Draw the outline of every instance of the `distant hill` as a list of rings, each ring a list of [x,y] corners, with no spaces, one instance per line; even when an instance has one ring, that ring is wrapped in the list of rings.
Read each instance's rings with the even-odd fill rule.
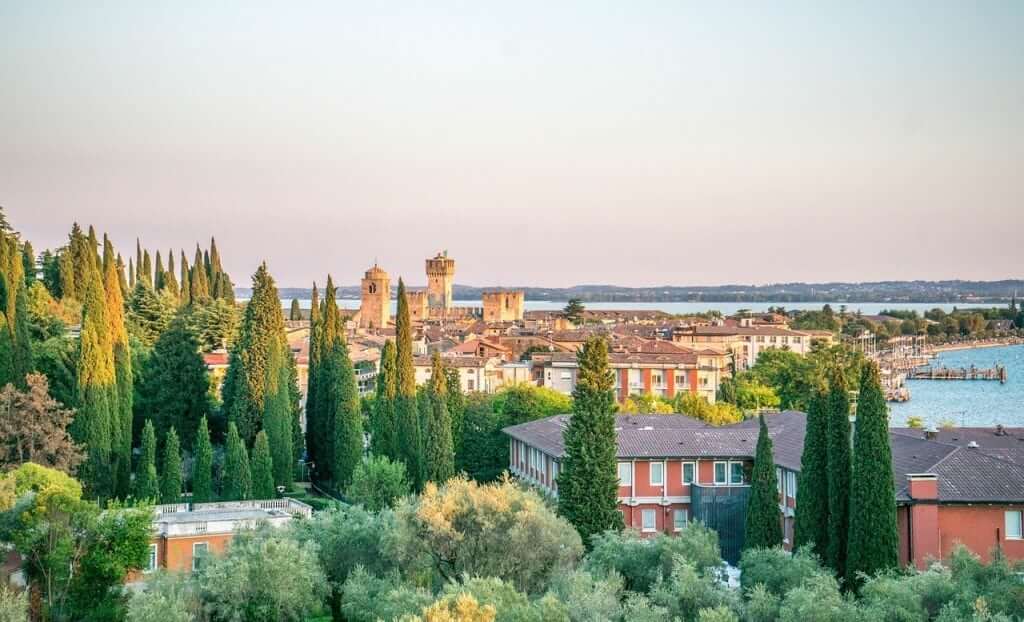
[[[945,281],[888,281],[853,283],[783,283],[757,286],[747,285],[630,287],[607,285],[578,285],[566,288],[550,288],[530,287],[506,288],[455,285],[453,293],[456,300],[479,300],[483,291],[498,289],[524,289],[528,301],[565,301],[575,297],[587,302],[767,302],[934,303],[1006,303],[1016,294],[1024,295],[1024,280],[976,281],[949,280]],[[285,301],[295,298],[305,299],[311,296],[309,288],[280,288],[280,297]],[[359,286],[342,286],[337,289],[339,298],[357,298],[361,295]],[[250,288],[236,288],[236,297],[247,298],[251,293]]]

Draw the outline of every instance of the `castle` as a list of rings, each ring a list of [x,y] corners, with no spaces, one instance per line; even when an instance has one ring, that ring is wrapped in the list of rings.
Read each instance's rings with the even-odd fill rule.
[[[482,294],[483,308],[459,306],[454,306],[453,289],[456,261],[448,256],[447,251],[443,251],[424,261],[428,287],[424,290],[407,290],[406,295],[411,321],[419,323],[481,318],[488,323],[523,320],[525,295],[524,291],[487,291]],[[360,329],[375,330],[387,327],[391,321],[391,295],[389,274],[375,263],[364,275],[362,281],[360,310],[358,314],[358,325]]]

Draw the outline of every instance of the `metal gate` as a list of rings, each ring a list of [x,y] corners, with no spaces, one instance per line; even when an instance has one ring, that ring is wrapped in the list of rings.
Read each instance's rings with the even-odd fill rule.
[[[722,558],[733,566],[738,563],[743,546],[747,503],[749,495],[749,486],[710,486],[691,484],[691,507],[693,519],[701,521],[707,527],[715,530],[718,535]]]

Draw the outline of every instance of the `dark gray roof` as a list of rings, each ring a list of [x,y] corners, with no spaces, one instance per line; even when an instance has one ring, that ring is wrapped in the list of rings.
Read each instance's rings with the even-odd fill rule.
[[[893,460],[894,489],[898,500],[910,501],[907,491],[907,474],[935,473],[939,479],[939,500],[948,503],[992,502],[997,503],[1024,503],[1024,442],[1019,440],[1023,428],[1007,428],[1005,434],[995,434],[992,428],[955,428],[941,431],[935,438],[925,438],[923,431],[894,427],[889,433]],[[616,415],[619,458],[706,458],[753,457],[758,433],[758,419],[751,419],[729,426],[716,427],[685,415]],[[795,410],[766,415],[766,420],[773,442],[775,463],[784,468],[799,472],[806,426],[806,415]],[[565,453],[562,435],[571,415],[560,415],[505,428],[505,433],[559,459]]]

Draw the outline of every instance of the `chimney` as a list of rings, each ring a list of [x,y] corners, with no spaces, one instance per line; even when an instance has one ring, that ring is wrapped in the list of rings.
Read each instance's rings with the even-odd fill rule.
[[[925,429],[924,434],[925,439],[932,440],[936,439],[938,436],[938,430],[932,425]]]
[[[1006,436],[1007,434],[1003,425],[998,423],[995,427],[995,436]]]

